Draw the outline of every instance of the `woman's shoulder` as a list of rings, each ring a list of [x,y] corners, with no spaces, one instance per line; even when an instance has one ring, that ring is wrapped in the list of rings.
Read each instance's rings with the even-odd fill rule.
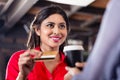
[[[7,65],[7,69],[11,69],[15,68],[17,71],[18,67],[18,62],[20,54],[24,53],[26,51],[24,50],[19,50],[21,51],[17,51],[12,54],[9,60]]]
[[[22,54],[27,50],[20,50],[15,52],[11,55],[10,60],[14,61],[12,60],[18,60],[18,59],[21,53]]]
[[[11,57],[14,56],[18,56],[26,51],[27,50],[20,50],[15,52],[14,52]]]

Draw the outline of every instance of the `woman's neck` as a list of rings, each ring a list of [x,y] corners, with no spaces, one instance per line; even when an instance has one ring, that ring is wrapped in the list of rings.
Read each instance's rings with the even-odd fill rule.
[[[41,45],[40,47],[42,52],[51,51],[55,51],[59,52],[59,47],[53,47],[45,46]]]

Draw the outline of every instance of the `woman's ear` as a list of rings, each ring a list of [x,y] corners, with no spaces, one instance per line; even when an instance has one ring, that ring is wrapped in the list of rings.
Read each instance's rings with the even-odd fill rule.
[[[40,36],[40,29],[36,28],[35,29],[35,33],[39,36]]]

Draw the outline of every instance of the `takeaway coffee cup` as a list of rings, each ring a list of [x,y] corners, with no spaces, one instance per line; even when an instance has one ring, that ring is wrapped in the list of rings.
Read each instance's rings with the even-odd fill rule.
[[[71,67],[75,67],[75,63],[78,62],[83,62],[83,52],[84,50],[82,45],[69,45],[65,46],[63,51],[64,51],[66,58],[67,65]]]

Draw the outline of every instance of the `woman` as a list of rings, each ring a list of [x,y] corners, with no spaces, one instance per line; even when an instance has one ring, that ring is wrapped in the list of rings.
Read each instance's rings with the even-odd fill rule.
[[[6,80],[43,80],[64,80],[64,76],[67,72],[65,69],[66,64],[64,60],[65,57],[63,53],[63,48],[65,44],[66,40],[69,30],[69,22],[65,12],[59,7],[54,5],[46,7],[39,12],[36,16],[32,23],[31,23],[29,36],[27,46],[28,46],[28,50],[22,50],[17,52],[13,54],[9,61],[8,66],[7,64],[6,76]],[[57,51],[57,54],[54,60],[42,60],[38,62],[34,62],[33,57],[30,55],[33,55],[38,58],[39,57],[46,51]],[[31,49],[34,49],[40,51],[40,53],[36,54],[35,53],[31,53]]]

